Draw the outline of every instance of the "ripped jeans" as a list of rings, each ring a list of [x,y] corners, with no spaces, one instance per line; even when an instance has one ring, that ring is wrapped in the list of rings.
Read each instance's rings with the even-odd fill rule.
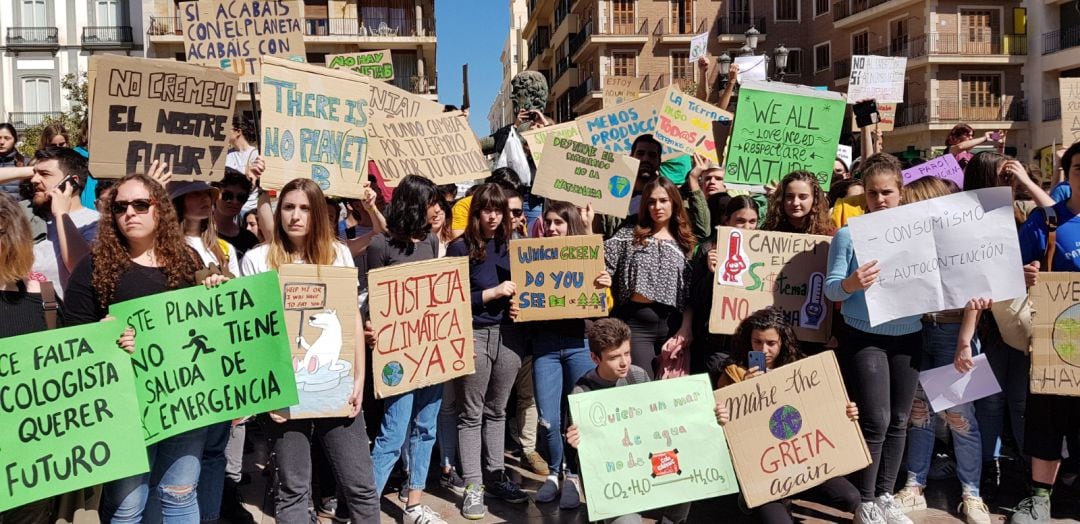
[[[967,495],[979,496],[982,461],[981,438],[975,414],[975,404],[970,402],[945,410],[945,417],[952,435],[958,475],[963,493]],[[937,414],[933,414],[921,383],[917,389],[910,416],[910,427],[908,433],[908,476],[906,485],[925,487],[934,449]],[[924,350],[920,367],[922,371],[953,364],[960,324],[923,322]],[[972,355],[979,354],[979,342],[977,337],[972,340]]]
[[[196,524],[201,522],[196,490],[199,479],[202,455],[208,429],[204,427],[165,439],[146,448],[149,460],[150,472],[110,482],[104,486],[101,521],[115,524],[132,523]]]

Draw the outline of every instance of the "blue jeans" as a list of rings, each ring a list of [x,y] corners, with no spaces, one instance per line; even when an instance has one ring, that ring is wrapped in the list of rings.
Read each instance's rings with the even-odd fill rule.
[[[393,468],[400,456],[407,437],[408,444],[405,448],[409,454],[409,490],[425,490],[431,453],[435,443],[437,419],[442,399],[443,384],[436,384],[385,399],[382,423],[371,454],[375,474],[376,492],[381,494]]]
[[[1006,344],[995,329],[984,342],[983,349],[1002,391],[998,393],[976,401],[976,414],[982,437],[982,460],[987,462],[999,457],[1001,450],[1001,440],[1004,433],[1005,417],[1009,417],[1011,429],[1019,451],[1023,453],[1025,442],[1025,426],[1024,417],[1029,388],[1030,356]]]
[[[102,521],[116,524],[137,523],[193,524],[200,522],[196,486],[199,480],[201,460],[207,432],[207,428],[200,428],[164,440],[146,448],[151,472],[107,483],[104,488],[101,517]]]
[[[230,420],[207,427],[206,443],[203,449],[201,471],[197,490],[197,494],[202,521],[215,521],[219,519],[225,477],[226,463],[225,451],[230,439],[232,424]]]
[[[979,496],[982,461],[981,439],[975,413],[974,401],[945,409],[945,417],[952,435],[958,475],[964,495]],[[908,431],[908,474],[907,485],[925,487],[933,453],[937,415],[933,413],[925,392],[919,384],[910,414],[911,427]],[[960,328],[960,323],[939,323],[923,322],[924,349],[919,370],[923,371],[948,365],[953,365],[957,339]],[[978,354],[979,342],[977,337],[972,340],[972,354]]]
[[[541,332],[538,331],[532,341],[533,347],[533,376],[536,402],[539,414],[540,438],[547,444],[549,473],[555,475],[562,470],[564,456],[561,426],[562,422],[562,404],[576,382],[586,373],[595,367],[590,357],[588,343],[586,339]]]

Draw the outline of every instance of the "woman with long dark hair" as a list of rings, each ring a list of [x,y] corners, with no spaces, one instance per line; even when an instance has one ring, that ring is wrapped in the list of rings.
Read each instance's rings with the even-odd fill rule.
[[[466,519],[475,520],[483,518],[486,514],[483,498],[485,493],[513,503],[526,503],[529,497],[506,475],[503,458],[504,450],[506,406],[524,355],[525,341],[521,331],[511,322],[517,311],[512,301],[516,293],[516,285],[510,278],[509,241],[512,237],[512,224],[507,195],[498,184],[484,184],[473,193],[464,234],[448,246],[447,256],[465,256],[469,257],[474,347],[476,358],[475,373],[455,379],[459,412],[458,423],[459,455],[466,485],[461,512]]]
[[[431,453],[436,439],[437,419],[441,404],[444,385],[440,383],[420,388],[384,399],[384,412],[372,453],[375,475],[376,493],[382,493],[390,475],[403,450],[408,454],[408,480],[403,490],[407,495],[405,518],[407,522],[444,523],[439,514],[421,502],[426,483]],[[417,175],[406,175],[395,189],[386,214],[387,232],[374,235],[365,253],[367,271],[404,263],[436,259],[440,253],[439,238],[433,233],[428,217],[431,210],[441,210],[441,199],[433,182]],[[372,351],[378,350],[378,342],[372,337]]]
[[[28,166],[25,158],[16,148],[18,141],[18,133],[14,126],[6,122],[0,124],[0,193],[6,194],[17,201],[20,197],[20,181],[29,178],[33,175],[33,169]]]
[[[195,285],[195,272],[202,268],[202,263],[185,243],[176,213],[164,187],[141,173],[121,178],[105,195],[97,238],[90,256],[83,259],[72,274],[65,296],[66,302],[65,325],[80,325],[103,320],[111,304]],[[195,487],[199,479],[201,459],[207,428],[200,428],[164,440],[146,448],[152,468],[148,473],[111,482],[105,485],[102,506],[102,520],[117,523],[137,522],[196,523],[200,520]],[[220,284],[225,278],[215,274],[204,281],[208,287]]]
[[[292,523],[309,522],[313,517],[310,512],[312,471],[311,456],[311,439],[321,439],[338,483],[341,502],[347,507],[352,522],[373,522],[379,519],[378,497],[372,477],[373,472],[362,408],[366,361],[363,337],[358,336],[353,356],[353,387],[348,400],[352,410],[348,417],[287,420],[279,414],[271,413],[267,427],[273,440],[273,451],[277,459],[279,482],[274,496],[277,521]],[[310,264],[355,267],[350,251],[336,239],[334,228],[328,218],[326,198],[317,184],[309,179],[294,179],[281,188],[270,240],[249,250],[241,264],[241,273],[246,276],[275,270],[286,264]],[[362,333],[360,317],[356,314],[356,333]]]
[[[659,177],[645,184],[642,192],[641,209],[637,225],[624,227],[605,243],[605,260],[608,272],[612,277],[616,305],[611,315],[621,319],[631,327],[632,335],[631,343],[633,364],[645,370],[652,380],[657,370],[657,358],[663,349],[672,361],[687,356],[680,354],[689,348],[692,337],[691,327],[693,315],[689,300],[692,271],[690,260],[696,246],[696,240],[691,231],[690,222],[677,187],[665,177]]]

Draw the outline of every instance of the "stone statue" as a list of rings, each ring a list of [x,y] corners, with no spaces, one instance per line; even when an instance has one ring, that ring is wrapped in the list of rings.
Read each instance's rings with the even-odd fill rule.
[[[520,110],[537,110],[542,112],[546,108],[549,91],[546,79],[541,73],[534,71],[525,71],[518,74],[511,80],[513,109],[515,117]]]

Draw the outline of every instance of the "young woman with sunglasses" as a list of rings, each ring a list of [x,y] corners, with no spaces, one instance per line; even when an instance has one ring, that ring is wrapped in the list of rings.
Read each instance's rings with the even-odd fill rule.
[[[241,213],[245,203],[249,198],[253,188],[250,180],[240,172],[230,168],[226,168],[224,178],[218,182],[213,182],[213,186],[219,189],[219,194],[213,209],[213,218],[218,237],[226,241],[235,248],[237,260],[241,260],[248,250],[260,243],[258,236],[247,227],[242,227],[237,218]]]
[[[97,240],[89,257],[84,258],[75,269],[66,292],[65,325],[77,325],[100,321],[107,316],[109,305],[194,285],[196,272],[203,264],[185,242],[175,210],[164,187],[141,173],[121,178],[104,197],[104,207],[108,212],[101,215]],[[198,523],[200,518],[195,488],[199,480],[201,459],[207,428],[200,428],[164,440],[146,448],[152,468],[148,473],[114,481],[105,485],[102,506],[102,520],[115,523],[164,522],[169,524]],[[224,282],[224,277],[215,274],[202,282],[210,288]]]
[[[339,504],[345,504],[352,522],[374,522],[379,520],[379,503],[372,474],[373,470],[362,408],[366,355],[359,313],[356,317],[357,340],[353,358],[354,374],[353,387],[349,400],[352,410],[349,417],[288,420],[276,413],[270,413],[267,427],[273,440],[273,451],[277,461],[279,481],[275,496],[276,519],[280,522],[297,523],[310,521],[312,467],[311,458],[312,439],[318,438],[323,444],[339,486]],[[328,215],[326,199],[318,185],[310,179],[294,179],[281,188],[273,223],[272,236],[269,241],[250,250],[241,262],[241,273],[246,276],[274,270],[286,264],[314,264],[354,268],[353,257],[345,246],[338,241]]]

